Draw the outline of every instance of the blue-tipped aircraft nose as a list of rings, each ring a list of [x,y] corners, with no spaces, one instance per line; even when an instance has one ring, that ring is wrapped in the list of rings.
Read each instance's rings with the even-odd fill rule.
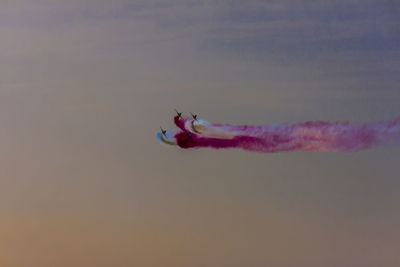
[[[177,145],[177,143],[174,137],[175,133],[167,132],[166,131],[165,135],[161,132],[157,132],[156,137],[159,142],[163,144],[172,145]]]

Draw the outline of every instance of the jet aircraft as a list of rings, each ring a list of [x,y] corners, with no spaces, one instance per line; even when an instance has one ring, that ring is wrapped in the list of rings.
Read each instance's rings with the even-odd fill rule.
[[[177,114],[179,118],[182,118],[182,112],[179,112],[175,109],[174,109]]]
[[[195,114],[195,115],[190,112],[191,115],[193,119],[197,121],[198,120],[197,117],[199,115]]]

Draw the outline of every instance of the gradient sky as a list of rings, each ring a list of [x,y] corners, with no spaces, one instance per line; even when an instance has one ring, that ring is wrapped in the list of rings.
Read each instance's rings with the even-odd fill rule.
[[[396,0],[266,1],[233,1],[37,0],[0,0],[0,186],[0,265],[5,267],[100,266],[219,266],[334,267],[338,266],[393,267],[400,265],[400,177],[399,170],[400,146],[385,146],[355,153],[298,152],[274,154],[261,154],[235,150],[184,150],[160,145],[154,137],[160,126],[172,128],[173,109],[198,113],[200,117],[215,123],[260,124],[314,120],[350,121],[356,123],[394,118],[400,116],[400,4]]]

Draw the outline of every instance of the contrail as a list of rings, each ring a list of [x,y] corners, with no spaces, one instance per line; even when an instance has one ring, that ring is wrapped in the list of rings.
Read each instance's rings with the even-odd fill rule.
[[[175,124],[180,130],[171,135],[163,136],[158,133],[159,140],[165,143],[171,144],[175,144],[184,149],[207,147],[216,149],[231,148],[235,148],[258,152],[270,153],[286,151],[304,151],[353,152],[396,141],[400,141],[400,117],[394,120],[369,123],[358,125],[353,125],[347,122],[308,122],[293,124],[284,124],[265,126],[250,126],[246,125],[240,126],[221,124],[214,124],[201,120],[193,120],[176,116],[174,119]]]

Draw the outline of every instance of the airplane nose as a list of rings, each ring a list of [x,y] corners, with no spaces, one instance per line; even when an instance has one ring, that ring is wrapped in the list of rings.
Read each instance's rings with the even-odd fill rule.
[[[170,145],[177,145],[176,141],[174,137],[175,133],[173,132],[168,132],[166,131],[165,135],[160,132],[159,131],[156,135],[156,138],[160,143]]]

